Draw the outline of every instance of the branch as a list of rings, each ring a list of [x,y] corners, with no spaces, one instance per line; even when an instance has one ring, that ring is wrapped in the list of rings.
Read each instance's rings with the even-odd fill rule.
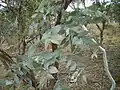
[[[98,24],[96,24],[97,28],[101,31],[103,31]]]
[[[30,39],[31,40],[26,41],[26,44],[30,42],[39,36],[41,34],[37,34],[37,35]]]
[[[56,25],[60,24],[61,22],[60,23],[62,16],[62,11],[67,9],[68,5],[73,1],[71,0],[63,0],[61,9],[60,10],[58,13],[57,20],[55,24]]]
[[[14,63],[14,61],[11,56],[1,49],[0,48],[0,52],[4,54],[4,55],[8,57],[11,63]]]
[[[112,84],[111,89],[109,90],[115,90],[116,85],[115,81],[112,76],[109,70],[107,57],[106,52],[104,48],[100,46],[98,46],[101,51],[103,52],[103,56],[104,68],[106,73]],[[86,27],[83,25],[83,29],[86,31],[88,31]],[[93,39],[91,40],[96,43],[98,43]]]
[[[63,5],[63,9],[66,10],[68,6],[73,0],[64,0]]]
[[[5,41],[6,40],[2,40],[0,43],[1,47],[2,45]]]
[[[69,6],[73,9],[75,9],[75,6],[73,2],[72,3],[71,2],[72,6],[71,5]]]
[[[16,64],[15,63],[11,56],[8,55],[10,54],[8,54],[4,51],[0,49],[0,53],[1,51],[0,56],[2,59],[0,60],[3,64],[7,70],[9,69],[12,64]]]
[[[115,90],[116,85],[115,81],[112,76],[109,70],[108,65],[107,57],[105,49],[103,47],[99,46],[100,49],[103,53],[103,59],[105,71],[112,84],[111,89],[109,90]]]

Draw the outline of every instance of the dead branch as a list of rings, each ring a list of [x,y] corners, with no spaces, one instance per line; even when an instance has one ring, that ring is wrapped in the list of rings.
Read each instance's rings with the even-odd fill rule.
[[[98,46],[101,51],[103,52],[103,56],[104,68],[105,72],[110,80],[112,84],[111,88],[109,89],[111,90],[115,90],[116,86],[115,80],[113,78],[109,70],[107,57],[106,52],[106,51],[103,47],[99,46]],[[84,25],[82,26],[84,30],[88,31],[86,27]],[[92,40],[93,42],[97,44],[97,43],[93,38]]]

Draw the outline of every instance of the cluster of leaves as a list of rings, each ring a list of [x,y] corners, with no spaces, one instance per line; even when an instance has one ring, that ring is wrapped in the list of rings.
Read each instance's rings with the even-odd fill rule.
[[[29,86],[33,86],[36,80],[37,80],[37,82],[38,86],[34,85],[37,87],[42,88],[47,81],[47,80],[52,79],[54,79],[55,78],[51,75],[58,72],[57,68],[52,65],[57,61],[64,59],[65,59],[64,56],[61,55],[60,48],[53,52],[40,52],[35,54],[35,53],[37,46],[38,43],[37,43],[33,45],[28,49],[27,55],[21,56],[19,56],[18,61],[16,65],[12,67],[7,76],[9,77],[9,80],[5,81],[7,80],[4,81],[5,84],[3,85],[16,85],[14,86],[19,85],[21,81],[25,81]],[[49,43],[51,42],[59,45],[60,46],[64,45],[64,47],[70,44],[74,45],[78,45],[82,44],[87,45],[91,45],[95,44],[91,39],[89,36],[87,31],[84,31],[84,27],[83,29],[81,24],[81,26],[67,27],[67,25],[58,25],[54,27],[50,29],[49,29],[44,33],[42,39],[40,40],[44,43]],[[55,88],[59,88],[59,86]],[[68,44],[65,43],[69,42]],[[70,42],[72,42],[73,43],[69,43]]]
[[[119,13],[120,15],[120,6],[119,8],[120,4],[119,0],[113,0],[106,2],[102,3],[99,9],[101,9],[99,10],[107,14],[108,17],[109,15],[109,19],[112,21],[114,21],[118,23],[120,22]]]

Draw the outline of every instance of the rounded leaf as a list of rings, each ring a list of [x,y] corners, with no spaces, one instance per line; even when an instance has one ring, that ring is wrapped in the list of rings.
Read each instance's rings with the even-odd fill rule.
[[[49,67],[49,72],[52,73],[58,73],[58,71],[56,67],[52,66]]]

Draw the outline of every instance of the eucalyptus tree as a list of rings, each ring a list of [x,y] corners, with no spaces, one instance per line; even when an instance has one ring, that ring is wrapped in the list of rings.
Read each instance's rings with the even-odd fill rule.
[[[61,81],[58,76],[59,65],[59,61],[64,60],[65,60],[68,65],[68,70],[70,66],[74,72],[77,68],[76,64],[73,65],[73,64],[69,62],[66,58],[67,56],[63,55],[61,49],[63,49],[68,46],[72,47],[71,48],[71,53],[73,53],[74,47],[76,45],[83,45],[87,47],[89,47],[93,46],[99,48],[103,53],[103,58],[105,71],[107,75],[111,81],[112,85],[111,90],[115,90],[115,82],[110,73],[108,67],[106,53],[105,49],[100,46],[90,35],[89,32],[85,26],[85,24],[91,21],[90,23],[92,22],[94,18],[98,20],[98,17],[102,17],[103,16],[102,12],[95,10],[91,10],[87,8],[80,9],[79,7],[73,9],[75,10],[71,12],[67,12],[66,10],[70,3],[75,3],[75,1],[71,0],[12,0],[5,1],[5,2],[9,11],[14,12],[15,18],[16,23],[17,21],[17,31],[19,42],[23,44],[22,52],[20,56],[17,57],[17,63],[12,65],[11,66],[7,76],[9,77],[9,79],[1,81],[3,86],[8,86],[9,88],[16,89],[16,86],[18,86],[17,89],[21,89],[26,88],[26,90],[30,87],[34,87],[35,89],[36,90],[41,89],[45,90],[47,87],[47,90],[53,89],[57,90],[59,89],[61,90],[66,88],[62,87]],[[37,33],[42,35],[42,36],[39,41],[38,40],[35,44],[31,45],[27,51],[25,51],[26,44],[26,39],[28,32],[28,30],[33,30],[38,31]],[[45,50],[37,52],[36,54],[36,50],[37,50],[39,45],[41,46],[44,45]],[[21,85],[25,86],[26,87],[22,87]],[[80,2],[83,3],[85,2]],[[76,73],[79,74],[81,73]],[[68,88],[70,87],[65,87]]]

